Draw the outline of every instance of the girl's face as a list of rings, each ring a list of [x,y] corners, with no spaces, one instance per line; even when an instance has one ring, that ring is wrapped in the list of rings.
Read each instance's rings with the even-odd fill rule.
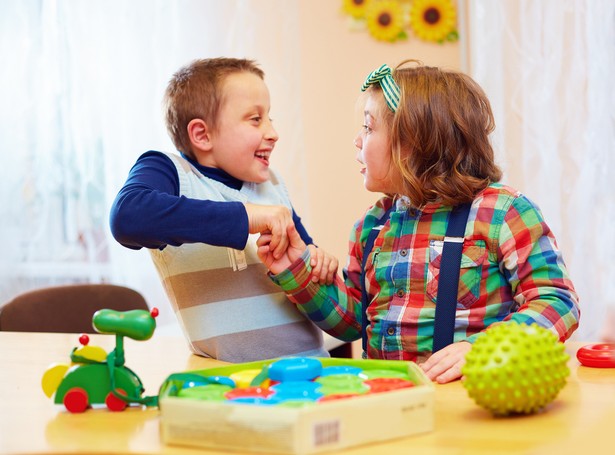
[[[232,176],[245,182],[263,183],[269,179],[269,167],[270,157],[278,137],[269,117],[270,103],[269,92],[263,80],[256,75],[248,72],[243,72],[229,75],[224,82],[222,99],[218,117],[217,128],[211,132],[212,151],[200,164],[221,169]]]
[[[390,128],[385,123],[382,114],[387,108],[381,91],[373,91],[367,95],[364,111],[364,125],[354,141],[355,146],[359,149],[356,158],[358,162],[365,166],[360,170],[364,177],[364,184],[367,191],[395,194],[400,192],[401,184],[400,174],[392,165],[389,135]]]

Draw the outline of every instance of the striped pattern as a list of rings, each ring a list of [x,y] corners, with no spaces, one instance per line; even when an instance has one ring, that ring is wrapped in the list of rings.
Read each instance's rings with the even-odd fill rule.
[[[168,246],[162,250],[154,249],[149,250],[180,324],[193,350],[197,354],[231,362],[245,362],[291,355],[329,356],[323,346],[322,332],[290,303],[284,293],[267,278],[267,271],[256,255],[256,235],[250,235],[244,251],[248,267],[244,270],[233,271],[226,248],[197,243],[176,247]],[[192,198],[220,201],[248,201],[261,204],[290,205],[285,188],[272,173],[271,181],[260,184],[246,184],[238,191],[204,176],[186,160],[174,154],[168,154],[177,167],[180,184],[180,194]]]
[[[578,326],[580,314],[578,298],[553,235],[536,206],[524,196],[503,185],[493,183],[474,200],[466,228],[460,276],[454,340],[472,342],[491,324],[512,320],[522,323],[537,323],[555,332],[562,341],[570,337]],[[368,358],[422,360],[432,351],[435,310],[442,248],[450,208],[434,204],[425,206],[422,211],[408,210],[403,200],[398,200],[390,219],[377,237],[367,262],[366,284],[371,303],[368,309]],[[375,222],[393,202],[390,198],[383,198],[356,224],[351,236],[349,258],[342,278],[330,286],[320,286],[309,281],[309,256],[274,278],[301,310],[325,331],[341,339],[350,340],[359,339],[361,331],[361,266],[364,242]]]
[[[361,87],[361,91],[365,91],[370,86],[374,84],[379,83],[382,89],[387,106],[394,112],[396,112],[400,102],[400,89],[399,87],[393,78],[391,68],[384,64],[376,70],[370,73]]]

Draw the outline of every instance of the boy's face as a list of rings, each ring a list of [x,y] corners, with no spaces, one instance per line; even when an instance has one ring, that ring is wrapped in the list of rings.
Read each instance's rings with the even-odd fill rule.
[[[398,193],[401,180],[400,173],[392,166],[391,149],[389,138],[389,128],[382,117],[383,109],[387,109],[382,92],[376,91],[367,96],[364,112],[364,124],[360,132],[355,139],[354,143],[358,150],[356,159],[364,166],[361,170],[364,177],[364,184],[366,189],[371,192]]]
[[[263,183],[269,179],[269,165],[270,157],[278,137],[269,117],[270,103],[269,92],[263,80],[254,74],[246,72],[230,74],[223,83],[222,88],[221,104],[217,120],[217,128],[211,132],[212,151],[198,161],[204,165],[221,169],[232,176],[245,182]]]

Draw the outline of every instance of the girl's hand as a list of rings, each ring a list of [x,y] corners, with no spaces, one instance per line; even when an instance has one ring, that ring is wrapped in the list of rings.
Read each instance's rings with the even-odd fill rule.
[[[271,244],[273,236],[269,233],[262,233],[257,242],[257,253],[259,258],[269,270],[274,274],[278,274],[288,269],[304,253],[306,246],[293,224],[289,226],[287,231],[289,243],[288,247],[279,257],[275,257],[273,253],[273,248]]]
[[[325,284],[332,284],[336,275],[339,264],[337,258],[329,254],[320,248],[319,248],[314,245],[307,245],[310,252],[312,271],[312,280],[314,283]]]
[[[470,351],[472,344],[466,341],[463,341],[451,344],[431,355],[429,359],[420,366],[428,377],[433,381],[442,384],[458,379],[462,376],[461,370],[465,362],[465,355]]]

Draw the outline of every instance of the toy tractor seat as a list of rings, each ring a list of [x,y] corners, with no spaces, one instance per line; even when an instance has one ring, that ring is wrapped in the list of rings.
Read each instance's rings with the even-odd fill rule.
[[[145,310],[134,310],[121,312],[109,309],[103,309],[96,312],[91,320],[94,327],[99,333],[108,334],[114,334],[128,337],[132,339],[140,341],[147,340],[152,336],[156,327],[155,320],[149,312]]]

